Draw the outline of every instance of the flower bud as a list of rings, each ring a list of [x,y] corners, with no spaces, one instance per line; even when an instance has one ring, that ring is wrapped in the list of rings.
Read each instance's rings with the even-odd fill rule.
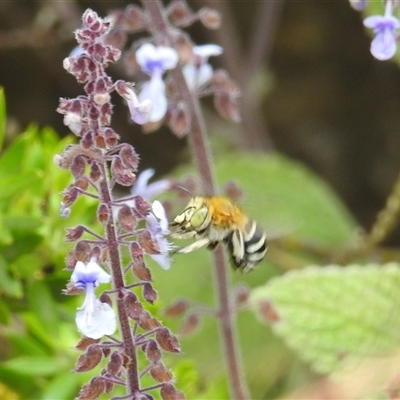
[[[137,236],[138,242],[140,247],[148,254],[160,254],[160,249],[157,242],[153,240],[151,235],[149,231],[147,230],[142,230]]]
[[[90,168],[90,177],[93,182],[95,182],[99,180],[101,176],[101,173],[99,165],[95,162],[92,162]]]
[[[162,400],[185,400],[185,397],[182,392],[177,391],[173,384],[169,383],[164,383],[160,391],[160,393]]]
[[[166,382],[172,380],[173,376],[171,372],[160,362],[156,362],[158,363],[153,364],[150,369],[149,371],[152,378],[158,382]]]
[[[122,367],[123,359],[121,355],[118,351],[116,351],[111,354],[110,360],[107,365],[106,369],[108,373],[114,376],[115,376],[121,371]]]
[[[135,229],[136,225],[136,218],[132,210],[128,205],[124,204],[119,208],[118,215],[118,221],[123,229],[127,232],[131,232]]]
[[[137,278],[142,281],[151,282],[152,278],[150,269],[145,266],[143,259],[140,261],[136,261],[131,264],[133,273],[134,273]]]
[[[235,300],[236,305],[243,305],[247,304],[248,298],[249,300],[250,291],[249,287],[245,284],[241,283],[243,284],[240,284],[236,287],[234,292]]]
[[[229,93],[224,91],[214,93],[214,105],[220,115],[235,122],[240,122],[241,118],[237,98],[233,97]]]
[[[124,306],[129,317],[133,319],[138,320],[143,312],[143,308],[142,304],[138,301],[136,295],[130,292],[129,292],[124,295],[124,299],[123,300]]]
[[[88,131],[88,132],[84,134],[81,140],[81,144],[84,149],[88,149],[94,146],[93,132],[92,131]]]
[[[145,349],[146,356],[150,361],[154,363],[158,362],[161,358],[161,352],[155,340],[151,339],[147,342]]]
[[[127,144],[124,144],[121,149],[119,154],[121,158],[122,163],[125,167],[130,168],[133,170],[137,170],[139,158],[137,154],[131,146]]]
[[[85,159],[82,155],[78,155],[73,158],[71,166],[71,172],[75,179],[79,179],[80,178],[84,175],[85,171],[86,163]]]
[[[63,196],[62,201],[63,205],[67,207],[71,206],[76,200],[79,195],[79,192],[75,186],[71,185],[70,185],[62,192]]]
[[[153,288],[150,283],[145,283],[143,286],[143,296],[145,300],[151,304],[155,303],[154,302],[157,298],[157,294],[155,290]]]
[[[94,339],[84,336],[83,336],[78,343],[74,348],[78,350],[85,350],[92,344],[98,343],[102,340],[100,339]]]
[[[136,175],[133,173],[131,169],[128,169],[123,166],[121,158],[119,156],[115,156],[111,164],[111,170],[114,177],[118,183],[124,186],[131,186],[134,184]]]
[[[105,386],[104,379],[100,377],[94,377],[89,383],[83,386],[76,400],[96,400],[105,390]]]
[[[85,372],[91,370],[97,366],[101,360],[102,356],[102,351],[98,344],[91,344],[87,349],[85,353],[80,356],[75,367],[75,372]]]
[[[259,300],[257,304],[258,311],[262,318],[267,322],[271,324],[275,323],[280,322],[281,319],[279,315],[271,302],[267,300]]]
[[[194,313],[189,314],[183,323],[180,329],[180,333],[187,335],[194,333],[199,327],[200,325],[200,319],[198,314],[193,312]]]
[[[140,327],[146,331],[148,331],[152,330],[161,326],[161,323],[156,319],[151,316],[149,312],[145,311],[140,314],[138,323]]]
[[[112,306],[112,300],[109,294],[106,293],[102,293],[99,298],[99,299],[101,303],[105,303],[109,305],[111,308]]]
[[[185,22],[187,20],[192,16],[192,13],[188,6],[186,2],[181,0],[174,0],[169,4],[167,9],[169,14],[170,19],[173,24],[178,25]]]
[[[171,129],[178,137],[182,137],[188,133],[190,129],[191,121],[191,117],[186,105],[180,101],[174,108],[170,109],[167,115],[168,119],[168,124]]]
[[[145,14],[139,6],[130,4],[125,9],[123,21],[122,20],[124,29],[130,32],[145,28],[147,24],[147,19]]]
[[[109,215],[110,215],[108,206],[105,204],[103,203],[99,205],[97,212],[97,220],[103,224],[107,224],[107,223],[109,219]]]
[[[78,227],[72,228],[68,228],[66,229],[67,233],[65,237],[66,241],[75,241],[79,239],[83,234],[84,232],[84,227],[81,225],[76,226]]]
[[[176,337],[166,328],[162,328],[156,331],[156,340],[161,347],[163,349],[170,352],[178,353],[180,352],[180,348],[179,343]]]
[[[81,261],[85,263],[88,262],[90,253],[90,245],[85,241],[84,240],[77,242],[77,243],[74,250],[75,256],[77,261]]]
[[[183,315],[187,310],[189,306],[189,302],[185,299],[179,299],[165,309],[164,314],[168,316],[175,317]]]
[[[104,131],[104,135],[105,141],[109,149],[110,148],[114,148],[118,143],[119,137],[114,130],[110,128],[106,128]]]
[[[221,17],[220,13],[216,11],[206,7],[202,8],[199,12],[199,16],[200,20],[206,28],[211,29],[217,29],[220,27],[221,23]]]

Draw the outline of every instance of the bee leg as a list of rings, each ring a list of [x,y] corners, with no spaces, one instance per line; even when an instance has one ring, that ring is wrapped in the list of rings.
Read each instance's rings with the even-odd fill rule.
[[[208,238],[203,238],[185,247],[175,250],[174,253],[188,253],[197,250],[202,247],[209,244],[210,242]]]
[[[207,246],[208,249],[210,250],[214,250],[217,246],[220,243],[218,242],[210,242]]]
[[[179,233],[177,232],[170,234],[170,237],[176,239],[189,239],[194,237],[197,233],[196,231],[189,231],[191,232]]]

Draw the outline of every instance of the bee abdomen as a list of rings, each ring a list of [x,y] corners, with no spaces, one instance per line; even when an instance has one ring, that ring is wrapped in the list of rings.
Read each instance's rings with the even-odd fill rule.
[[[228,249],[230,256],[231,262],[235,268],[241,269],[243,273],[247,273],[256,267],[264,259],[267,249],[266,233],[260,229],[255,221],[249,221],[246,227],[245,233],[237,229],[230,234],[226,239]]]

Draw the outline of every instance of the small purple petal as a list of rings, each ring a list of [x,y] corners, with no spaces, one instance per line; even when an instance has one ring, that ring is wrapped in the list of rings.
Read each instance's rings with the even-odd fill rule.
[[[165,179],[159,180],[148,184],[149,179],[153,176],[155,172],[154,169],[147,169],[139,174],[134,185],[131,190],[132,195],[137,195],[141,196],[144,200],[150,200],[160,194],[166,191],[171,188],[171,184],[169,180]]]

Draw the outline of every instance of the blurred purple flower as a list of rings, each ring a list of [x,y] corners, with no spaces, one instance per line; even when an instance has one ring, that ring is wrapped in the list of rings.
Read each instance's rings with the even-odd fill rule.
[[[168,228],[168,221],[165,210],[162,204],[158,201],[154,201],[152,204],[152,210],[146,218],[146,222],[147,228],[150,233],[152,237],[157,243],[159,247],[160,254],[150,254],[150,257],[161,266],[164,270],[170,269],[171,260],[169,256],[169,252],[173,247],[173,245],[169,243],[165,236],[167,236],[170,232]]]
[[[387,0],[386,4],[385,15],[383,16],[377,15],[368,17],[364,21],[364,25],[368,28],[373,29],[375,36],[371,43],[371,47],[370,49],[373,56],[379,60],[387,60],[393,57],[396,52],[397,47],[396,40],[396,31],[400,26],[400,21],[392,15],[392,9],[393,3],[391,0]]]
[[[208,58],[211,56],[216,56],[222,54],[223,48],[217,45],[213,44],[204,44],[206,45],[193,46],[193,57],[192,62],[188,64],[183,67],[183,72],[187,83],[190,89],[194,90],[204,85],[210,81],[212,77],[213,71],[212,66],[208,62]]]
[[[156,47],[153,45],[148,43],[141,46],[136,52],[136,59],[142,70],[144,72],[150,76],[150,81],[143,84],[142,89],[139,95],[139,99],[143,101],[150,98],[152,105],[152,109],[149,120],[151,122],[157,122],[163,118],[167,110],[167,99],[165,93],[165,84],[162,78],[163,75],[166,70],[175,68],[178,61],[178,54],[174,49],[162,46]]]
[[[110,282],[111,276],[107,273],[95,262],[92,260],[85,265],[83,262],[79,261],[76,263],[75,268],[71,276],[71,281],[76,289],[83,289],[86,295],[83,305],[78,308],[75,320],[79,331],[86,336],[93,339],[98,339],[105,335],[110,335],[114,333],[116,329],[116,317],[112,308],[106,303],[100,302],[95,296],[94,289],[101,283],[106,283]]]
[[[171,182],[167,179],[162,179],[148,184],[149,179],[154,175],[155,171],[154,169],[146,169],[137,176],[135,184],[132,186],[131,191],[132,195],[137,195],[141,196],[144,200],[150,200],[171,188]]]

